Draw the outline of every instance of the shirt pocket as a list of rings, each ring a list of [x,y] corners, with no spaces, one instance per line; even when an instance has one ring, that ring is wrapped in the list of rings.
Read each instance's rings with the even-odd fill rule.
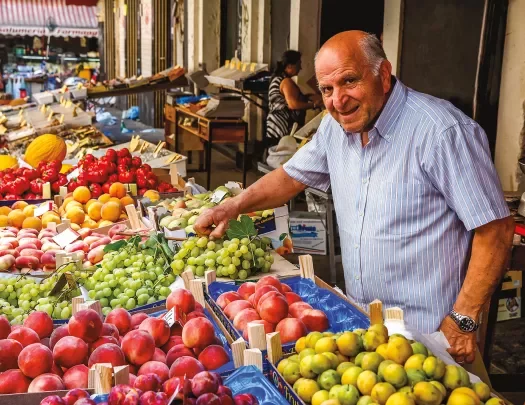
[[[425,228],[427,220],[425,216],[425,198],[429,198],[430,186],[420,182],[384,182],[381,186],[378,200],[375,201],[378,205],[377,211],[379,216],[378,221],[379,229],[376,229],[379,235],[391,235],[400,236],[417,234]]]

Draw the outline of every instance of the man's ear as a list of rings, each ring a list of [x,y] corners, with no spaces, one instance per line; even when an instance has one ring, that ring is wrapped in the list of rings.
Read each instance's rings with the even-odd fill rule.
[[[391,88],[391,78],[392,66],[391,64],[387,59],[383,60],[380,66],[379,75],[380,73],[383,89],[383,90],[385,94],[389,92]]]

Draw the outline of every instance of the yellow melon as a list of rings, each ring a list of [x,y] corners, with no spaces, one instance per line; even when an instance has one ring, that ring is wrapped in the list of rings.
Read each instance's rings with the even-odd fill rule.
[[[63,161],[67,152],[66,144],[62,138],[53,134],[45,134],[38,137],[31,142],[27,148],[24,159],[29,164],[36,168],[41,161],[51,161],[56,160]]]
[[[0,170],[4,170],[10,168],[15,168],[19,165],[17,159],[9,155],[0,155]]]

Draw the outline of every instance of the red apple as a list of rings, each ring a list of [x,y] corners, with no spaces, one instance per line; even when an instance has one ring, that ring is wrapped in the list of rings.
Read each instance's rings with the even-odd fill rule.
[[[102,330],[102,321],[98,313],[90,308],[86,310],[82,310],[73,315],[68,324],[68,330],[70,335],[80,338],[86,342],[89,343],[93,342],[99,338]]]
[[[184,356],[179,358],[171,365],[169,374],[169,378],[178,377],[185,377],[190,379],[200,372],[205,370],[204,366],[196,359],[188,356]]]
[[[121,346],[127,360],[132,363],[137,365],[141,365],[151,360],[155,350],[155,342],[152,336],[147,332],[143,330],[135,330],[128,332],[122,340]]]
[[[22,344],[16,340],[12,339],[5,339],[0,341],[0,373],[12,369],[18,369],[18,358],[20,353],[23,349]]]
[[[70,368],[74,366],[85,362],[88,354],[88,346],[82,339],[72,336],[65,336],[59,341],[58,341],[53,350],[53,358],[56,364],[62,367]]]
[[[212,323],[206,318],[195,318],[192,319],[184,325],[182,333],[182,338],[185,345],[190,348],[203,348],[208,346],[213,343],[215,336],[215,332]]]
[[[149,317],[146,313],[140,312],[132,315],[131,316],[131,329],[137,329],[142,322],[144,320]]]
[[[116,326],[120,335],[125,335],[131,328],[131,316],[128,311],[122,308],[117,308],[110,311],[106,317],[105,323],[112,324]]]
[[[307,328],[304,323],[300,320],[295,318],[285,318],[279,322],[276,327],[276,332],[280,332],[281,342],[284,343],[295,342],[301,337],[306,336],[308,332]]]
[[[199,355],[198,359],[207,370],[213,370],[217,369],[230,361],[227,351],[222,346],[216,345],[212,345],[205,348]]]
[[[218,306],[222,309],[224,309],[229,303],[234,301],[243,299],[237,292],[229,291],[222,294],[218,297],[216,301]]]
[[[186,314],[190,313],[190,312],[194,311],[195,307],[195,300],[191,292],[185,289],[179,288],[175,288],[170,294],[167,298],[166,303],[166,307],[168,311],[176,305],[181,308],[182,312]]]
[[[70,368],[64,373],[63,378],[64,384],[66,389],[70,390],[76,388],[88,388],[88,382],[89,368],[83,364],[79,364]]]
[[[0,374],[0,394],[27,393],[28,389],[31,382],[31,379],[24,375],[20,370],[16,369],[11,369],[13,370],[8,370]]]
[[[244,300],[238,300],[230,302],[224,309],[224,312],[228,319],[232,320],[237,313],[245,309],[249,308],[253,308],[252,304],[248,301]]]
[[[68,325],[61,325],[54,330],[51,335],[49,344],[49,348],[53,351],[54,347],[59,340],[65,336],[69,336],[68,327]]]
[[[18,365],[20,370],[27,376],[31,378],[34,378],[40,375],[50,372],[53,364],[53,356],[50,349],[39,343],[34,343],[23,348],[18,358]]]
[[[233,397],[233,395],[231,390],[229,387],[222,385],[220,385],[216,393],[220,396],[221,395],[226,395],[232,397]]]
[[[167,365],[163,363],[155,361],[148,361],[141,366],[138,372],[138,376],[149,374],[154,374],[159,377],[161,383],[165,382],[169,377],[169,369]]]
[[[8,319],[4,315],[0,315],[0,339],[6,339],[11,332],[11,326]]]
[[[21,343],[23,347],[36,343],[40,343],[40,339],[37,333],[33,330],[27,327],[21,326],[17,328],[12,328],[12,332],[8,335],[8,339],[12,339],[17,341]]]
[[[26,319],[23,324],[27,327],[34,330],[38,335],[40,339],[42,339],[51,336],[53,329],[53,321],[51,317],[46,312],[40,311],[35,311],[30,313]]]
[[[43,374],[36,377],[30,384],[27,392],[31,393],[35,392],[56,391],[60,390],[64,390],[65,388],[64,384],[61,378],[54,374],[49,373]]]
[[[114,344],[108,343],[110,344],[104,344],[95,349],[89,358],[88,367],[98,363],[111,363],[113,367],[121,366],[126,364],[126,360],[123,352],[119,346]]]
[[[96,405],[96,402],[90,398],[82,398],[78,400],[77,400],[74,405]]]
[[[237,292],[244,300],[248,300],[248,299],[255,291],[256,284],[252,282],[246,282],[241,285],[237,291]]]
[[[155,344],[158,348],[162,346],[169,340],[170,334],[170,328],[167,323],[167,322],[162,319],[152,318],[148,318],[143,321],[139,326],[139,330],[143,330],[147,332],[154,338]]]

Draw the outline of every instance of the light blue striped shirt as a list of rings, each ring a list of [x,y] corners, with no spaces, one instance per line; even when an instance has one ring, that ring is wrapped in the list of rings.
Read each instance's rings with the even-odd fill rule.
[[[293,178],[308,186],[324,190],[332,188],[340,236],[347,295],[359,305],[365,307],[374,299],[379,299],[387,306],[399,306],[405,311],[405,321],[424,333],[434,332],[451,309],[458,295],[467,270],[474,229],[494,220],[507,217],[509,213],[491,157],[485,133],[479,125],[448,102],[410,89],[397,80],[389,99],[369,135],[369,143],[362,147],[360,134],[348,133],[329,115],[324,118],[315,136],[284,165],[285,171]]]

